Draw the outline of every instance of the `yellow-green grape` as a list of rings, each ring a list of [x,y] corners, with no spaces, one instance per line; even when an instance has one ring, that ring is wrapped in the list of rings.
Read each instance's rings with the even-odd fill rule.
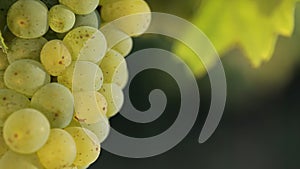
[[[110,128],[110,124],[108,118],[101,118],[98,122],[90,124],[88,124],[84,122],[80,121],[80,119],[73,118],[71,122],[68,126],[69,127],[82,127],[87,129],[91,131],[97,136],[99,143],[101,143],[106,139],[109,134]]]
[[[71,30],[74,25],[75,21],[75,15],[69,8],[64,5],[56,5],[52,7],[51,8],[48,15],[49,24],[50,28],[56,32],[60,33],[64,33],[70,30]]]
[[[75,61],[71,63],[71,64],[63,73],[62,75],[58,76],[58,82],[64,85],[70,89],[74,92],[79,91],[92,91],[99,90],[101,87],[103,83],[103,75],[101,70],[98,65],[95,64],[90,62],[84,61]]]
[[[3,129],[4,128],[0,127],[0,160],[2,156],[8,151],[9,151],[9,147],[7,145],[4,140],[3,133]]]
[[[147,3],[143,0],[122,0],[111,3],[108,3],[103,5],[101,9],[101,15],[104,21],[107,22],[112,22],[120,29],[126,33],[131,36],[137,36],[143,34],[148,28],[150,24],[151,20],[151,12],[149,7]]]
[[[40,38],[28,39],[17,38],[13,39],[9,46],[8,54],[7,55],[9,63],[11,63],[17,60],[22,59],[32,59],[38,61],[40,61],[40,53],[42,48],[45,44],[47,41],[45,38],[41,37]]]
[[[21,109],[27,108],[30,106],[30,102],[28,98],[25,96],[12,90],[8,89],[0,89],[0,127],[2,127],[7,118],[14,112]]]
[[[48,24],[48,10],[47,6],[40,1],[34,0],[17,0],[9,9],[7,15],[7,25],[8,27],[15,36],[22,38],[35,38],[43,36],[47,31],[49,27]]]
[[[108,118],[100,118],[102,119],[98,121],[98,122],[90,124],[82,123],[80,123],[82,127],[86,128],[93,132],[97,137],[99,141],[99,143],[101,143],[108,137],[110,129],[110,124]]]
[[[29,108],[25,108],[17,111],[10,115],[7,119],[4,124],[3,131],[4,138],[6,143],[10,149],[16,152],[26,154],[30,154],[35,152],[41,148],[46,142],[49,136],[50,130],[50,125],[46,117],[40,112],[34,109]]]
[[[61,75],[70,64],[71,64],[72,60],[71,54],[67,48],[61,40],[51,40],[44,45],[41,51],[40,56],[41,62],[45,69],[50,75],[55,76]]]
[[[74,28],[82,26],[88,26],[93,27],[97,29],[99,29],[101,21],[99,12],[96,10],[95,10],[89,14],[85,15],[76,15],[76,21],[74,27]]]
[[[83,122],[89,124],[95,123],[102,119],[103,118],[107,118],[105,117],[105,113],[107,110],[107,104],[105,99],[103,99],[103,95],[96,91],[86,91],[82,92],[77,92],[73,93],[75,105],[75,114],[76,120],[77,118],[79,122]]]
[[[108,106],[106,116],[110,118],[111,117],[117,114],[120,110],[121,109],[124,102],[124,95],[122,90],[121,87],[116,84],[112,83],[106,84],[105,82],[102,87],[99,91],[105,97],[107,101]]]
[[[56,129],[51,129],[50,133],[49,138],[44,146],[39,150],[38,150],[37,154],[43,166],[47,169],[61,169],[64,167],[71,166],[73,163],[75,159],[77,154],[75,153],[77,152],[76,148],[76,144],[73,138],[69,133],[62,129],[60,129],[54,128]]]
[[[7,54],[4,53],[2,49],[0,49],[0,71],[3,70],[4,70],[8,67],[9,63],[7,58]]]
[[[2,89],[6,88],[4,81],[4,71],[0,71],[0,89]]]
[[[88,169],[89,166],[77,166],[77,169]]]
[[[116,28],[111,24],[106,24],[106,25],[100,28],[100,29],[103,33],[107,41],[108,50],[113,49],[120,53],[121,55],[125,57],[126,56],[130,53],[133,47],[133,41],[131,37],[125,33],[120,30]]]
[[[96,161],[100,154],[100,145],[97,137],[94,133],[87,129],[79,127],[69,127],[65,129],[68,133],[70,133],[75,141],[76,145],[77,153],[76,160],[75,158],[74,164],[78,166],[86,166],[91,164]]]
[[[122,88],[124,88],[125,87],[128,80],[128,73],[126,61],[122,55],[117,52],[113,50],[109,50],[106,55],[102,60],[100,64],[100,68],[105,71],[103,73],[104,79],[104,83],[114,83],[118,85]]]
[[[75,14],[84,15],[88,14],[95,10],[97,8],[99,1],[100,0],[59,0],[60,3],[69,7]]]
[[[74,29],[73,29],[64,37],[63,41],[70,51],[70,52],[72,56],[73,60],[78,60],[89,61],[95,63],[99,62],[104,56],[106,52],[107,48],[106,40],[103,34],[97,29],[92,27],[86,26],[81,26]],[[87,1],[83,1],[81,2],[85,2]]]
[[[73,116],[74,108],[74,99],[72,94],[69,90],[69,89],[62,85],[57,83],[49,83],[38,90],[33,96],[31,100],[31,106],[36,109],[41,111],[48,119],[52,128],[63,128],[67,126],[71,121]]]
[[[4,79],[5,85],[9,88],[21,93],[29,97],[30,97],[41,87],[50,82],[50,75],[46,73],[46,72],[43,67],[39,62],[29,59],[22,59],[16,61],[9,65],[4,74]]]
[[[15,152],[11,151],[9,151],[4,154],[4,155],[0,160],[0,168],[3,169],[44,169],[40,163],[36,154],[31,154],[27,155],[23,154],[19,154]]]

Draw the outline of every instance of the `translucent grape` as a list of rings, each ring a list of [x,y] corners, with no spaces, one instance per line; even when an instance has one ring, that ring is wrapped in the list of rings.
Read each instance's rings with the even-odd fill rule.
[[[74,107],[74,101],[73,96],[69,90],[69,89],[62,85],[57,83],[49,83],[38,90],[33,96],[31,100],[31,106],[36,109],[41,111],[48,119],[50,123],[52,128],[63,128],[67,126],[70,122],[72,119],[74,110],[73,105]]]
[[[126,56],[131,52],[133,45],[133,41],[131,37],[125,33],[118,29],[113,26],[113,24],[107,24],[101,28],[100,29],[103,33],[107,41],[108,50],[113,49],[120,53],[121,55],[125,57]]]
[[[4,53],[2,49],[0,49],[0,71],[3,70],[4,70],[8,67],[9,63],[8,61],[7,54]]]
[[[122,88],[124,88],[125,87],[128,80],[128,73],[126,61],[122,55],[117,52],[113,50],[109,50],[106,55],[102,60],[100,64],[100,68],[105,71],[103,73],[104,79],[104,83],[114,83],[118,85]]]
[[[98,65],[95,64],[90,62],[82,61],[75,61],[71,63],[71,64],[61,76],[58,76],[58,82],[64,85],[70,89],[74,92],[79,91],[90,91],[99,90],[101,87],[103,83],[103,75],[101,70]]]
[[[0,89],[6,88],[4,81],[4,71],[0,71]]]
[[[40,163],[36,154],[24,155],[26,154],[19,154],[12,151],[9,151],[4,154],[4,155],[0,160],[0,168],[3,169],[43,169]]]
[[[99,1],[100,0],[84,0],[86,1],[80,0],[59,0],[60,3],[69,7],[75,14],[84,15],[88,14],[95,10],[97,8]]]
[[[97,29],[92,27],[86,26],[81,26],[72,30],[64,37],[63,41],[70,51],[70,52],[72,56],[73,60],[78,60],[89,61],[95,63],[99,62],[102,59],[106,52],[107,47],[106,40],[103,34]]]
[[[21,109],[27,108],[30,106],[30,102],[28,98],[25,96],[12,90],[8,89],[0,89],[0,126],[3,126],[7,118],[14,112]]]
[[[26,108],[27,109],[22,109],[15,112],[8,117],[4,125],[3,132],[4,138],[6,143],[10,149],[16,152],[21,153],[28,154],[33,153],[40,149],[46,142],[48,138],[50,130],[50,125],[46,117],[40,112],[34,109]]]
[[[61,75],[66,68],[71,64],[72,60],[71,54],[70,53],[67,48],[63,43],[61,40],[52,40],[48,42],[47,42],[42,49],[40,55],[41,62],[46,70],[50,75],[56,76]]]
[[[69,127],[82,127],[87,129],[91,131],[97,136],[100,145],[100,143],[101,143],[108,137],[110,129],[110,124],[108,118],[101,118],[98,122],[90,124],[88,124],[83,122],[79,122],[80,119],[73,118],[71,122],[68,126]]]
[[[75,15],[69,8],[64,5],[54,5],[50,10],[48,15],[49,23],[50,28],[56,32],[60,33],[64,33],[68,31],[74,26],[75,20]]]
[[[73,93],[74,97],[75,107],[75,117],[79,120],[77,121],[83,122],[89,124],[95,123],[102,119],[102,118],[106,118],[105,114],[107,110],[107,103],[105,99],[102,94],[101,94],[96,91],[86,91],[84,92],[77,92]]]
[[[67,166],[71,166],[74,161],[76,157],[76,145],[74,140],[70,134],[64,130],[62,129],[51,129],[48,141],[46,143],[37,153],[38,156],[43,166],[47,169],[60,169]]]
[[[4,79],[5,85],[9,88],[19,92],[26,95],[26,96],[30,97],[41,87],[50,82],[50,75],[46,73],[46,72],[43,67],[39,62],[29,59],[22,59],[16,61],[9,65],[4,74]]]
[[[106,112],[107,117],[111,117],[117,114],[120,110],[124,102],[124,97],[122,89],[117,84],[111,83],[108,84],[104,83],[102,87],[99,91],[105,97],[107,101],[108,107],[107,114]]]
[[[76,160],[75,158],[74,164],[78,166],[86,166],[92,164],[97,159],[100,154],[100,145],[98,144],[99,142],[96,135],[94,133],[87,129],[79,127],[69,127],[65,129],[68,133],[70,133],[75,141],[76,145],[77,153]]]
[[[99,143],[101,143],[108,137],[110,129],[110,124],[108,120],[108,118],[101,118],[98,122],[90,124],[82,123],[81,122],[81,126],[88,129],[94,133],[97,137],[99,141]]]
[[[18,37],[23,38],[35,38],[43,36],[47,31],[49,26],[48,25],[48,18],[47,20],[48,15],[48,11],[47,6],[40,1],[34,0],[17,0],[9,9],[7,15],[7,25],[11,32]]]
[[[105,22],[109,22],[114,21],[114,23],[113,24],[126,33],[131,36],[136,36],[140,35],[146,31],[150,25],[151,17],[150,9],[147,3],[143,0],[119,0],[121,1],[117,1],[110,3],[104,4],[101,9],[101,15],[103,19]],[[121,20],[116,20],[119,19]]]
[[[17,38],[13,39],[9,46],[8,55],[7,53],[9,63],[11,63],[17,60],[22,59],[32,59],[38,61],[40,61],[40,53],[42,48],[47,41],[45,38],[41,37],[40,38],[28,39]]]
[[[74,27],[74,28],[82,26],[88,26],[93,27],[97,29],[99,29],[101,21],[99,12],[96,10],[95,10],[89,14],[85,15],[76,15],[76,21]]]

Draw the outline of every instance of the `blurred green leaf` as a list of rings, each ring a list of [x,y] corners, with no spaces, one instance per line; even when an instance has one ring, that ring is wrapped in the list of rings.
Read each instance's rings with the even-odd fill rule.
[[[289,36],[293,33],[294,25],[294,13],[296,0],[233,0],[229,1],[225,0],[203,0],[197,12],[191,21],[204,32],[210,39],[218,52],[222,55],[234,47],[240,47],[253,66],[258,68],[264,61],[269,61],[273,54],[278,35]],[[187,47],[182,44],[177,43],[174,47],[175,52],[186,61],[197,75],[201,75],[205,74],[205,68],[198,62],[199,58]],[[186,30],[186,36],[189,38],[195,38],[194,36],[189,34],[189,30]]]

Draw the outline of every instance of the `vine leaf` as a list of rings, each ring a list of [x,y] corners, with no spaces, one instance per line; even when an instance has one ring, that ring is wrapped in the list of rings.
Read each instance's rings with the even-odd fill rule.
[[[295,3],[300,0],[230,0],[202,0],[202,2],[192,21],[192,22],[206,34],[212,42],[220,56],[234,47],[239,47],[250,61],[253,67],[259,67],[264,62],[269,61],[273,54],[278,35],[291,36],[294,28],[294,19]],[[194,55],[192,51],[182,44],[176,43],[174,47],[175,52],[186,61],[197,75],[202,75],[206,72],[203,66],[197,62],[198,57]],[[186,36],[190,38],[196,38],[190,35],[188,30],[186,30]]]

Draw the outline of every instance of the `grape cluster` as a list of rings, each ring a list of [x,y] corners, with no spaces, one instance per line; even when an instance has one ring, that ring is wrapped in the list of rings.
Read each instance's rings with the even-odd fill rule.
[[[0,169],[84,169],[97,160],[101,149],[100,145],[108,136],[110,127],[109,119],[118,113],[122,106],[124,98],[122,89],[126,86],[128,76],[127,65],[124,57],[130,53],[133,44],[132,37],[142,35],[149,26],[151,18],[149,5],[143,0],[0,0],[0,47],[4,50],[0,50]],[[128,16],[132,16],[125,19],[121,19]]]

